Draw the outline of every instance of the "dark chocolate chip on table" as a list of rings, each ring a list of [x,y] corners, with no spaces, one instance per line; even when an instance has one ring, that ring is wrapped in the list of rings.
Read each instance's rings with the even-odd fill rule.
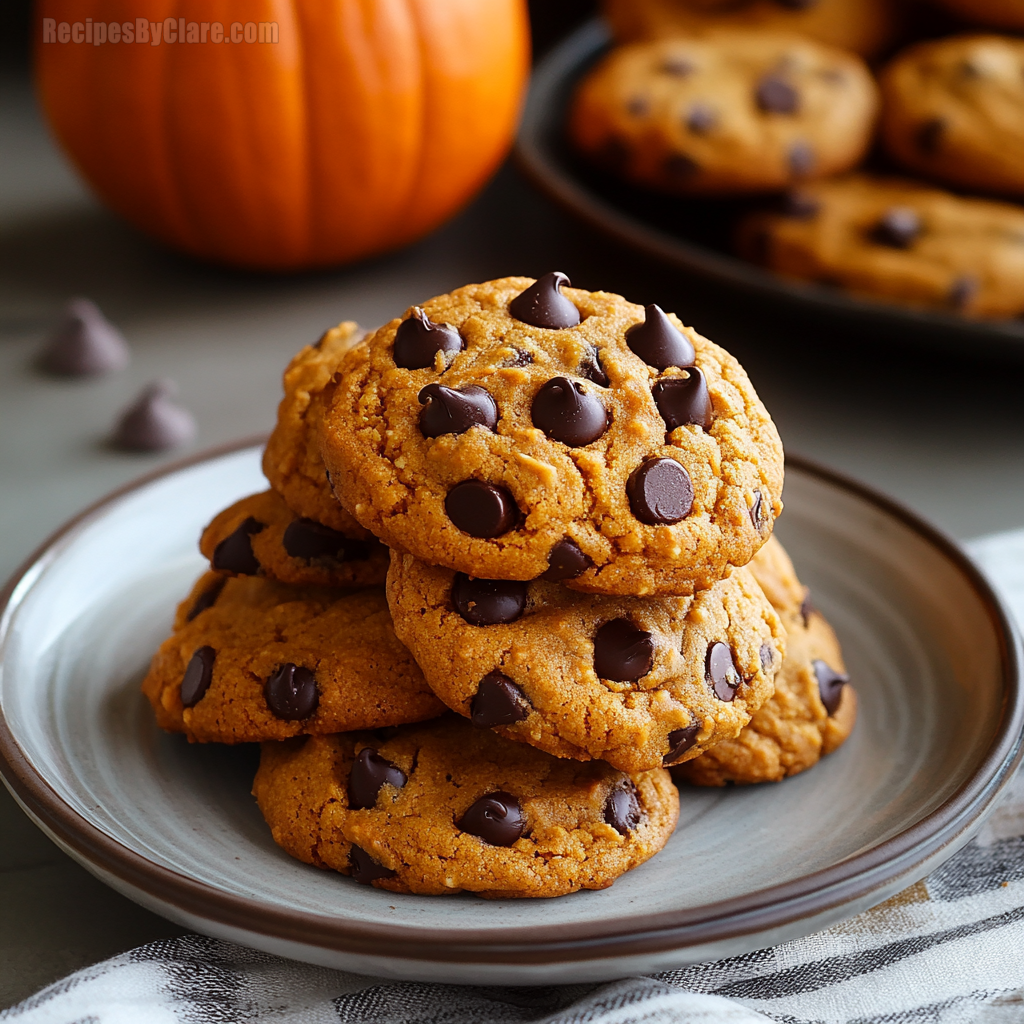
[[[267,705],[276,717],[289,721],[298,721],[306,719],[316,711],[319,703],[319,690],[313,672],[306,668],[290,663],[284,663],[269,676],[264,685],[264,694]]]
[[[571,538],[564,538],[553,546],[549,554],[549,567],[538,579],[554,582],[575,579],[592,566],[593,562],[591,558],[583,552]]]
[[[283,534],[283,547],[289,556],[306,560],[328,558],[341,562],[367,560],[370,554],[370,545],[365,541],[351,538],[312,519],[300,518],[289,523]]]
[[[697,722],[683,728],[670,732],[668,737],[669,749],[662,762],[666,765],[670,765],[675,763],[689,750],[695,745],[700,728]]]
[[[654,658],[654,641],[651,633],[638,628],[626,618],[618,618],[605,623],[598,629],[594,639],[594,671],[599,678],[615,681],[628,682],[639,680],[651,670]]]
[[[47,343],[39,357],[39,367],[50,373],[65,376],[96,376],[121,370],[128,364],[130,356],[128,346],[120,332],[106,319],[96,305],[87,299],[80,298],[71,301],[66,308],[64,319]]]
[[[477,385],[468,385],[460,389],[447,388],[437,383],[430,383],[419,392],[418,399],[423,406],[419,419],[420,430],[425,437],[434,438],[447,434],[460,434],[477,425],[494,432],[498,419],[498,409],[495,400],[485,388]]]
[[[464,344],[457,330],[450,325],[432,322],[422,308],[414,307],[412,315],[399,325],[394,339],[393,356],[396,366],[407,369],[421,369],[435,367],[436,353],[441,352],[448,358],[463,350]]]
[[[481,538],[494,538],[510,531],[519,519],[519,510],[511,493],[502,487],[471,478],[456,485],[448,493],[445,499],[445,512],[457,528],[474,537]]]
[[[686,470],[675,460],[667,458],[654,458],[646,461],[631,474],[627,482],[627,495],[633,515],[640,521],[650,525],[667,525],[681,521],[691,510],[694,496],[692,483]]]
[[[922,224],[920,216],[912,207],[890,207],[876,223],[871,230],[871,239],[879,244],[901,249],[909,249],[922,232]]]
[[[204,590],[196,599],[186,617],[186,621],[190,622],[203,612],[214,605],[224,588],[226,581],[222,576]]]
[[[843,687],[850,681],[848,676],[833,669],[823,660],[817,659],[812,662],[812,666],[818,685],[821,701],[830,717],[835,714],[841,702]]]
[[[696,366],[687,369],[688,377],[674,377],[661,380],[652,385],[652,394],[668,431],[690,424],[698,425],[706,431],[713,424],[713,407],[703,373]]]
[[[507,792],[499,791],[482,797],[470,806],[456,824],[461,831],[476,836],[491,845],[507,847],[515,843],[526,831],[526,823],[517,799]]]
[[[694,364],[695,350],[692,343],[669,319],[659,306],[652,304],[645,307],[645,320],[628,328],[625,333],[626,342],[631,351],[649,365],[659,370],[664,370],[670,367],[686,368]]]
[[[628,778],[611,790],[605,804],[604,813],[604,820],[622,835],[626,835],[638,826],[643,816],[635,784]]]
[[[368,853],[354,844],[350,851],[351,877],[357,882],[368,885],[374,880],[394,877],[395,871],[386,868],[378,862]]]
[[[355,758],[349,777],[348,786],[349,807],[356,810],[375,807],[380,790],[386,783],[399,790],[406,785],[407,778],[404,772],[373,749],[365,746]]]
[[[798,90],[788,81],[777,73],[768,73],[761,78],[757,84],[755,92],[755,98],[759,109],[767,113],[794,114],[800,109],[800,98]]]
[[[574,447],[586,446],[601,437],[609,426],[609,415],[600,399],[581,384],[563,376],[551,379],[541,386],[534,398],[531,407],[531,417],[534,425],[540,429],[551,439]]]
[[[463,619],[472,625],[485,626],[510,623],[518,619],[525,610],[529,583],[520,581],[476,579],[463,573],[457,573],[453,581],[451,596],[453,605]]]
[[[509,305],[509,312],[515,319],[532,326],[551,329],[566,329],[578,325],[581,319],[577,307],[561,292],[561,288],[571,284],[567,276],[560,272],[553,272],[545,275],[513,299]]]
[[[128,451],[150,452],[168,450],[192,441],[196,433],[196,425],[192,414],[175,401],[177,389],[173,381],[162,379],[148,384],[142,391],[136,401],[123,412],[117,421],[111,440],[114,447]]]
[[[709,645],[706,658],[706,675],[717,697],[723,701],[731,702],[743,681],[734,663],[732,650],[728,644],[718,641]]]
[[[185,670],[180,688],[180,695],[183,706],[187,708],[194,707],[206,693],[212,681],[213,668],[216,654],[214,648],[206,645],[197,649],[193,654]]]
[[[502,673],[495,671],[483,677],[472,700],[470,710],[471,721],[478,727],[489,728],[501,725],[510,725],[523,720],[528,716],[531,706],[520,687]]]
[[[256,575],[260,572],[261,566],[252,549],[251,536],[262,531],[266,525],[251,517],[247,517],[238,527],[215,547],[211,563],[214,569],[246,575]]]

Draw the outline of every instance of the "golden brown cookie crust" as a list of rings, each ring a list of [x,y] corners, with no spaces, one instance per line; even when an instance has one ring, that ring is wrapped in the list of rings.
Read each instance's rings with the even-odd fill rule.
[[[468,890],[486,898],[553,897],[582,889],[601,889],[663,848],[676,823],[679,799],[666,771],[659,769],[630,778],[603,763],[564,761],[494,735],[451,716],[422,726],[405,727],[385,740],[367,732],[264,745],[253,791],[276,842],[294,857],[314,865],[352,875],[351,851],[354,844],[394,875],[370,883],[393,892],[439,895]],[[526,833],[510,846],[492,845],[456,826],[475,800],[496,792],[514,795],[525,819]],[[408,780],[400,788],[384,783],[372,808],[351,809],[347,787],[355,756],[367,746],[400,770]],[[613,788],[634,785],[642,819],[624,835],[606,821],[605,807]]]
[[[961,197],[911,180],[858,175],[802,186],[794,203],[797,215],[768,211],[752,214],[741,223],[736,237],[740,254],[788,277],[841,286],[852,294],[979,317],[1004,318],[1024,313],[1024,210],[1009,204]],[[880,227],[893,211],[905,218],[907,209],[920,225],[920,232],[904,246],[880,239]]]
[[[460,330],[465,346],[441,375],[435,367],[412,370],[396,367],[391,349],[401,320],[390,321],[347,355],[337,379],[321,393],[325,408],[320,422],[323,455],[339,498],[362,525],[390,545],[432,562],[491,579],[534,579],[547,570],[552,547],[569,537],[594,564],[566,585],[582,591],[632,594],[689,593],[722,579],[731,564],[744,565],[767,537],[782,507],[783,453],[777,430],[737,360],[689,328],[680,328],[692,342],[713,403],[715,417],[708,431],[692,423],[669,433],[652,396],[652,383],[686,373],[673,367],[660,373],[633,353],[626,344],[625,329],[644,320],[644,309],[616,295],[565,288],[561,291],[580,309],[581,324],[561,331],[534,327],[512,318],[508,303],[534,282],[528,278],[509,278],[466,287],[423,304],[432,322],[449,324]],[[531,403],[541,386],[563,374],[600,399],[612,418],[609,429],[592,444],[575,448],[551,439],[531,424]],[[627,496],[627,480],[646,460],[656,457],[674,460],[688,472],[695,495],[690,513],[675,525],[648,525],[636,519]],[[483,384],[498,404],[497,432],[476,425],[463,433],[424,439],[419,424],[421,389],[438,381],[451,388]],[[494,539],[472,537],[455,526],[444,509],[448,490],[470,478],[505,487],[523,515],[515,527]],[[582,378],[579,369],[596,349],[609,382],[607,389]]]
[[[850,169],[863,158],[870,143],[878,106],[877,89],[867,67],[854,55],[796,36],[759,33],[722,34],[704,39],[669,39],[615,48],[582,82],[574,99],[569,122],[570,137],[583,154],[615,174],[648,188],[684,195],[727,195],[776,191],[798,182],[825,177]]]
[[[277,423],[268,441],[263,458],[263,471],[272,486],[298,515],[314,520],[350,536],[368,538],[369,534],[345,512],[333,495],[313,432],[311,420],[319,409],[312,400],[328,383],[344,356],[365,334],[355,322],[347,321],[326,332],[315,346],[306,346],[290,361],[283,378],[285,395],[279,406]]]
[[[163,730],[186,733],[192,741],[233,743],[283,739],[300,734],[319,734],[415,722],[439,715],[445,708],[430,691],[418,667],[394,634],[382,587],[347,591],[310,587],[296,587],[257,577],[228,578],[209,572],[198,580],[188,598],[179,606],[173,635],[158,649],[142,687]],[[319,703],[312,715],[297,721],[284,720],[271,712],[264,690],[266,679],[288,663],[313,671],[319,692]],[[184,708],[180,692],[186,669],[196,652],[207,646],[215,652],[210,686],[195,706]],[[192,617],[198,599],[215,592],[215,601]]]
[[[671,733],[696,726],[693,744],[682,756],[693,757],[722,739],[735,736],[770,695],[785,645],[781,622],[747,570],[735,569],[729,578],[693,597],[633,598],[575,594],[555,583],[530,582],[523,616],[510,623],[480,626],[469,624],[452,604],[453,572],[395,552],[388,580],[388,597],[398,635],[412,651],[434,691],[452,709],[469,718],[483,679],[498,672],[518,688],[528,704],[528,716],[514,724],[498,726],[496,732],[563,758],[601,758],[623,771],[634,772],[661,766],[673,747]],[[634,683],[599,678],[595,666],[595,637],[602,624],[625,618],[635,627],[652,634],[654,646],[651,669]],[[705,675],[709,645],[720,641],[730,645],[735,666],[743,680],[732,701],[720,700]]]
[[[232,545],[245,544],[246,537],[259,574],[286,583],[304,586],[379,586],[385,582],[389,560],[388,550],[373,538],[365,539],[367,533],[355,523],[349,532],[337,531],[335,538],[320,524],[297,516],[275,490],[268,490],[242,499],[217,515],[205,529],[200,540],[200,549],[213,568],[229,575],[251,575],[244,562],[232,557]],[[305,557],[300,553],[316,549],[318,553]],[[329,547],[335,554],[324,553]],[[290,554],[289,548],[301,554]]]

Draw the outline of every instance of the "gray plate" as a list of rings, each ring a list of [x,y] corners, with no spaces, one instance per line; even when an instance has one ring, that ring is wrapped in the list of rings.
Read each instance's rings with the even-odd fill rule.
[[[730,255],[729,249],[732,224],[746,203],[706,199],[685,200],[662,196],[616,180],[589,167],[574,155],[566,142],[564,127],[567,107],[577,80],[609,46],[608,32],[599,20],[585,24],[551,52],[535,69],[515,151],[518,164],[536,186],[563,207],[613,239],[683,272],[689,277],[716,284],[735,296],[766,301],[796,313],[841,321],[849,327],[864,327],[876,342],[879,335],[957,349],[984,349],[1024,356],[1024,320],[981,321],[851,297],[820,285],[789,281]]]
[[[683,791],[680,825],[663,853],[606,889],[557,899],[486,902],[467,895],[434,898],[392,895],[291,860],[274,845],[249,793],[255,749],[192,745],[158,731],[137,686],[152,653],[169,630],[173,608],[202,567],[195,540],[208,518],[238,497],[263,487],[257,446],[194,459],[114,495],[68,525],[32,559],[0,599],[0,765],[6,784],[35,822],[88,869],[130,898],[189,927],[292,957],[366,973],[430,980],[527,983],[606,978],[738,953],[816,930],[872,905],[921,877],[968,840],[1018,760],[1022,717],[1016,640],[991,590],[957,549],[908,513],[858,486],[798,461],[789,463],[781,535],[818,604],[837,628],[861,698],[861,718],[849,743],[812,771],[783,783],[757,788]]]

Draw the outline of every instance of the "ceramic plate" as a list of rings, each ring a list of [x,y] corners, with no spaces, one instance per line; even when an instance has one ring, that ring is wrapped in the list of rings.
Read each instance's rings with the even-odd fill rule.
[[[820,285],[789,281],[731,255],[732,226],[742,204],[730,201],[666,197],[634,187],[594,170],[573,154],[565,139],[566,110],[577,80],[611,44],[605,25],[595,20],[583,26],[552,51],[535,69],[516,147],[517,162],[535,185],[566,209],[618,242],[639,251],[694,278],[722,286],[727,293],[769,301],[797,312],[844,322],[905,341],[914,337],[924,344],[1024,352],[1024,320],[981,321],[854,298]]]
[[[263,488],[257,445],[202,456],[117,493],[63,528],[9,585],[0,608],[0,750],[4,781],[30,816],[64,849],[110,885],[160,914],[198,930],[299,959],[366,973],[436,981],[533,983],[602,979],[739,953],[819,929],[874,904],[921,877],[967,841],[1018,761],[1022,716],[1017,642],[992,591],[959,551],[910,514],[862,488],[800,461],[789,463],[780,532],[817,604],[835,625],[861,699],[861,718],[848,744],[813,770],[775,786],[683,791],[680,824],[664,852],[602,892],[583,892],[556,900],[484,901],[465,894],[440,898],[395,895],[295,862],[274,846],[249,791],[256,764],[255,749],[195,745],[158,731],[138,686],[151,655],[169,630],[174,606],[203,567],[195,541],[211,515],[242,495]]]

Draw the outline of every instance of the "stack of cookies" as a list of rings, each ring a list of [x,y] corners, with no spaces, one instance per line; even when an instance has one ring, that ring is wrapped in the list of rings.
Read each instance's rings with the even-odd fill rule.
[[[740,365],[729,354],[654,305],[643,308],[613,294],[572,289],[563,274],[508,279],[465,287],[426,302],[361,340],[355,324],[342,324],[294,359],[285,374],[285,396],[263,463],[272,490],[243,499],[213,519],[200,540],[211,567],[178,610],[173,636],[159,649],[143,687],[162,727],[201,742],[262,742],[254,794],[278,844],[299,859],[395,892],[435,894],[467,890],[486,897],[549,896],[604,887],[663,848],[679,815],[676,782],[703,785],[775,781],[810,767],[848,736],[857,711],[835,636],[811,603],[771,529],[782,509],[783,453],[777,431]]]

